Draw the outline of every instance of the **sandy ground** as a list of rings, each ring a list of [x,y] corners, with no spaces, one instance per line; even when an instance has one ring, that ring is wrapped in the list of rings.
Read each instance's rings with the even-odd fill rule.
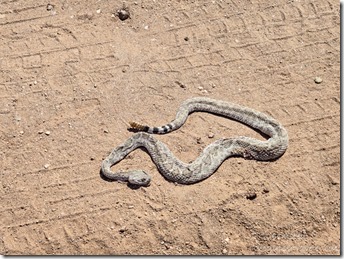
[[[132,18],[122,21],[113,14],[124,4],[120,1],[99,0],[77,1],[7,0],[0,3],[0,170],[1,177],[0,254],[216,254],[340,254],[340,248],[340,36],[339,1],[309,1],[258,1],[254,0],[210,1],[126,1]],[[124,183],[105,181],[100,174],[100,164],[111,150],[133,134],[127,130],[126,122],[133,120],[156,126],[170,122],[182,101],[194,96],[205,96],[237,103],[265,112],[278,120],[288,129],[290,145],[285,155],[273,163],[233,158],[226,160],[214,175],[202,182],[190,186],[177,185],[167,181],[161,176],[147,153],[137,149],[112,170],[143,168],[153,176],[151,187],[132,189]],[[204,113],[194,113],[180,130],[158,137],[185,163],[195,159],[204,147],[219,138],[240,135],[260,137],[255,131],[234,121]],[[249,193],[256,193],[256,199],[246,199]],[[323,81],[314,83],[317,76]]]

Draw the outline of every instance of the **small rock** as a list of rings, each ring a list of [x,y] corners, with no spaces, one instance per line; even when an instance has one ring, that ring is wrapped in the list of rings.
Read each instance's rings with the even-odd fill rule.
[[[222,252],[223,254],[227,254],[228,250],[227,252],[227,249],[223,249]]]
[[[116,14],[122,22],[123,21],[127,19],[130,18],[130,14],[128,10],[124,8],[122,9],[117,10]]]
[[[46,131],[45,133],[48,137],[51,133],[50,131]]]
[[[208,137],[209,138],[214,138],[215,134],[211,132],[209,132]]]
[[[50,4],[47,4],[46,9],[48,11],[50,11],[54,9],[54,5]]]
[[[108,129],[104,129],[104,133],[109,133]]]
[[[328,177],[330,181],[331,184],[334,185],[338,185],[339,183],[339,181],[338,181],[332,177],[328,175]]]
[[[228,237],[224,240],[226,243],[230,243],[228,242],[230,241]]]
[[[49,164],[45,164],[44,167],[46,169],[48,169],[50,165]]]
[[[126,226],[122,226],[119,230],[120,233],[124,233],[127,229]]]
[[[258,195],[254,192],[250,192],[252,193],[247,193],[246,196],[246,198],[250,200],[254,200],[257,196]]]
[[[266,194],[264,193],[269,193],[269,190],[265,188],[264,188],[262,192],[262,193]]]
[[[102,13],[101,12],[101,9],[97,9],[96,12],[98,14]]]
[[[182,88],[186,88],[186,85],[178,81],[175,81],[175,82],[178,86]]]
[[[135,207],[133,205],[129,205],[128,207],[129,209],[133,209]]]
[[[314,82],[318,84],[319,84],[323,81],[321,77],[315,77]]]
[[[24,131],[22,130],[19,132],[22,136],[24,133]]]
[[[334,180],[330,183],[333,185],[338,185],[340,183],[338,181]]]

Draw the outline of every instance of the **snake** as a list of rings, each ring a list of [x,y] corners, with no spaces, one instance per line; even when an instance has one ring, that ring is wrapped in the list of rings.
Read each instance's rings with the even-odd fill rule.
[[[181,104],[174,119],[169,123],[159,127],[152,127],[135,122],[129,122],[129,129],[136,132],[123,143],[114,148],[110,153],[103,161],[101,167],[101,172],[107,179],[119,181],[138,186],[149,186],[151,181],[150,175],[144,171],[139,169],[135,170],[112,172],[111,167],[121,161],[130,153],[138,148],[142,148],[146,150],[162,176],[169,181],[179,184],[193,184],[201,181],[211,176],[219,167],[224,161],[230,157],[242,157],[246,159],[253,159],[259,161],[269,161],[276,160],[284,154],[288,146],[288,134],[286,129],[275,119],[265,113],[260,112],[250,108],[233,103],[206,97],[195,97],[186,100]],[[221,138],[208,145],[194,161],[186,163],[177,158],[163,142],[154,137],[154,134],[165,134],[178,129],[185,123],[189,115],[194,112],[205,112],[223,117],[240,122],[262,133],[267,137],[263,140],[244,136],[225,138]]]

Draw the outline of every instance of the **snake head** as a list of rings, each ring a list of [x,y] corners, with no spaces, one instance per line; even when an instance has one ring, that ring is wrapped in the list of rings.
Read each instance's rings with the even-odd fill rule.
[[[129,172],[129,175],[128,182],[131,184],[139,186],[149,186],[151,179],[151,178],[147,173],[142,170],[137,170]]]

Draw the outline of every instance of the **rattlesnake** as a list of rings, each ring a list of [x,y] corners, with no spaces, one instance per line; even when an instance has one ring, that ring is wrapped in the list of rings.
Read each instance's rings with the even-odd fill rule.
[[[127,154],[140,147],[144,147],[148,152],[162,175],[168,180],[182,184],[190,184],[198,182],[207,178],[214,173],[224,160],[232,156],[241,156],[245,158],[264,161],[276,159],[284,154],[288,146],[288,135],[286,129],[276,120],[265,114],[246,107],[231,103],[203,97],[197,97],[186,100],[180,107],[174,120],[168,124],[160,127],[151,127],[132,122],[130,124],[131,128],[139,132],[136,133],[122,144],[115,148],[103,162],[101,168],[102,174],[106,177],[113,180],[126,181],[135,185],[148,186],[151,180],[150,176],[141,170],[137,170],[126,172],[112,172],[110,167],[123,159]],[[271,137],[265,141],[243,136],[231,138],[222,138],[212,143],[205,148],[197,159],[190,163],[184,163],[173,155],[166,145],[148,133],[164,134],[180,128],[185,122],[189,114],[197,111],[201,111],[210,113],[236,120],[254,128]]]

